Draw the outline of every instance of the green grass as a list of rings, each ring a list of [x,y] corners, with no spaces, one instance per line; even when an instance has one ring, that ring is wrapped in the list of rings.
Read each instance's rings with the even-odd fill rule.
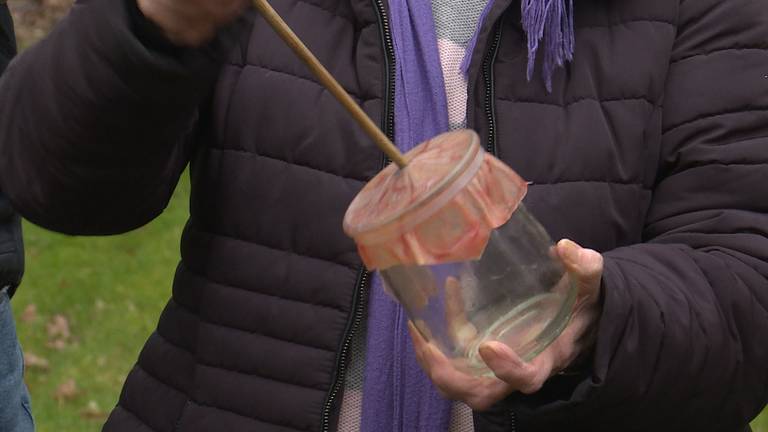
[[[765,410],[752,424],[753,432],[768,432],[768,410]]]
[[[185,176],[166,211],[152,223],[136,231],[115,237],[75,238],[49,232],[28,224],[24,225],[26,246],[27,270],[23,284],[12,302],[17,319],[29,303],[37,306],[39,316],[31,322],[18,322],[19,337],[25,350],[48,360],[50,364],[48,371],[28,370],[26,378],[33,400],[33,408],[39,432],[82,432],[99,431],[104,418],[90,418],[81,412],[91,403],[107,414],[116,402],[125,377],[135,361],[144,342],[155,327],[159,315],[170,294],[171,281],[179,256],[179,238],[188,214],[189,183]],[[72,338],[60,351],[47,346],[49,338],[46,325],[54,314],[62,314],[69,320]],[[78,393],[72,398],[58,400],[53,396],[60,384],[74,378]]]
[[[761,415],[756,419],[752,423],[753,432],[768,432],[768,409],[765,409]]]
[[[97,432],[105,418],[83,415],[83,410],[93,403],[106,414],[115,404],[124,378],[132,366],[145,340],[154,328],[160,312],[170,294],[170,284],[179,256],[179,238],[188,214],[189,183],[185,176],[165,213],[144,228],[121,236],[102,238],[74,238],[52,233],[27,224],[25,228],[28,267],[23,285],[13,302],[17,318],[28,304],[35,304],[38,310],[37,318],[29,322],[19,322],[19,335],[25,350],[48,360],[50,364],[48,371],[28,370],[27,380],[33,399],[33,407],[39,432]],[[69,320],[72,338],[61,351],[47,346],[49,338],[46,325],[54,314],[62,314]],[[76,382],[77,392],[74,397],[57,400],[54,396],[57,388],[70,378]],[[753,423],[754,432],[768,432],[768,411]]]

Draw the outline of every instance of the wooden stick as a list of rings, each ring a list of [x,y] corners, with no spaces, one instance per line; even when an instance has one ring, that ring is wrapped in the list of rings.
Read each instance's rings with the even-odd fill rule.
[[[303,43],[266,0],[253,0],[255,7],[275,31],[309,68],[324,86],[343,106],[363,129],[386,154],[389,158],[401,168],[407,165],[403,155],[392,142],[374,123]]]

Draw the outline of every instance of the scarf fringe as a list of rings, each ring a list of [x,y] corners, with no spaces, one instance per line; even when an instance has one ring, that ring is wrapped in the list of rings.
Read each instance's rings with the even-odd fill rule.
[[[572,61],[575,47],[573,8],[573,0],[550,0],[521,0],[522,26],[527,35],[528,62],[527,67],[527,80],[531,80],[535,70],[536,58],[539,47],[542,42],[544,46],[543,69],[542,74],[548,91],[552,92],[552,77],[556,68],[561,67],[567,62]]]

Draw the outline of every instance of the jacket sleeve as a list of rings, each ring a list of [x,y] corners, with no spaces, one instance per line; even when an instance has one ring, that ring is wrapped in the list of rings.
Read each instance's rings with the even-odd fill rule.
[[[664,98],[662,150],[657,180],[644,231],[645,242],[605,253],[605,270],[603,280],[603,306],[590,378],[578,384],[572,394],[558,401],[527,400],[532,415],[548,425],[576,419],[590,425],[589,431],[742,431],[768,401],[768,9],[764,0],[681,0],[678,31],[672,54]]]
[[[123,232],[145,224],[164,209],[188,158],[189,144],[198,108],[212,89],[220,64],[215,45],[199,50],[183,50],[158,42],[159,36],[147,30],[151,25],[139,12],[134,0],[91,0],[77,2],[68,16],[40,43],[21,54],[8,69],[0,85],[0,187],[8,196],[17,211],[31,221],[44,227],[69,234],[110,234]]]
[[[5,287],[9,288],[8,294],[12,296],[16,286],[20,283],[23,272],[24,259],[23,246],[21,239],[21,229],[19,217],[13,211],[5,196],[0,191],[0,290]],[[14,34],[13,23],[6,3],[1,3],[0,8],[0,76],[16,52],[16,44]]]
[[[12,19],[7,4],[2,0],[0,0],[0,75],[2,74],[10,61],[16,54],[16,44]]]

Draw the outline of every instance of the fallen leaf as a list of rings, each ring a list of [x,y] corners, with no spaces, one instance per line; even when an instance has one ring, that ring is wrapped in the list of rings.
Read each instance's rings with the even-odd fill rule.
[[[71,378],[66,381],[58,386],[53,396],[57,401],[61,402],[72,399],[77,396],[78,390],[74,379]]]
[[[42,357],[36,355],[29,352],[24,352],[24,358],[25,368],[29,370],[39,370],[44,371],[49,369],[49,361]]]
[[[67,339],[71,336],[69,322],[65,316],[61,314],[56,314],[50,320],[46,327],[49,338],[56,338]]]
[[[63,339],[54,339],[54,340],[47,341],[46,346],[55,350],[60,351],[67,347],[67,342]]]
[[[81,417],[88,419],[95,420],[101,420],[106,418],[107,414],[105,411],[101,410],[97,402],[93,400],[90,400],[85,408],[82,410],[80,412]]]
[[[37,320],[38,316],[36,304],[31,303],[26,306],[22,312],[19,317],[19,321],[25,323],[31,322]]]

